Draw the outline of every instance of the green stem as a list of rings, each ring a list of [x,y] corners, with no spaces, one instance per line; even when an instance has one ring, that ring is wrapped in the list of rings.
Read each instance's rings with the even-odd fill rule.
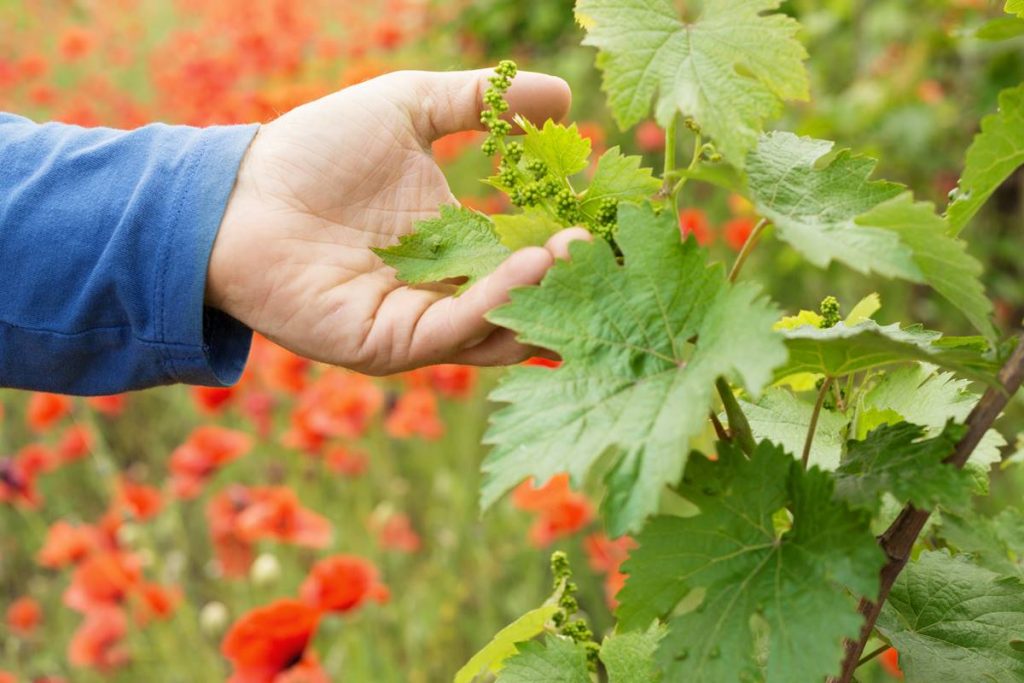
[[[680,175],[678,182],[673,187],[671,191],[671,195],[675,200],[690,178],[692,174],[700,164],[702,157],[703,142],[700,134],[695,132],[693,153],[690,163],[686,169],[674,173],[674,175]]]
[[[663,185],[661,193],[670,204],[674,214],[678,219],[678,206],[671,179],[677,168],[678,126],[678,116],[674,116],[666,129],[664,169],[663,174]]]
[[[745,415],[739,405],[728,382],[723,378],[719,377],[716,381],[716,388],[723,402],[729,424],[730,432],[742,451],[749,456],[753,453],[756,445],[752,431]]]
[[[880,655],[892,647],[888,644],[884,644],[865,656],[860,659],[857,664],[858,668],[868,662]]]
[[[750,254],[756,246],[759,241],[760,237],[768,223],[766,219],[761,219],[751,232],[740,251],[730,271],[728,278],[730,282],[735,282]]]
[[[803,468],[807,470],[812,445],[823,404],[834,380],[832,377],[827,377],[822,385],[812,414],[810,423],[803,450],[802,459]]]

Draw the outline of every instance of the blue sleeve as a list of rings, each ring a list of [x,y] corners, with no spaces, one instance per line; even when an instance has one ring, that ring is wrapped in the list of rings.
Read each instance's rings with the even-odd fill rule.
[[[251,342],[251,330],[223,313],[203,307],[206,275],[211,249],[244,154],[256,131],[257,125],[201,128],[155,124],[130,132],[99,128],[89,129],[54,123],[40,125],[13,115],[0,113],[0,386],[87,395],[106,394],[176,382],[221,386],[236,382],[242,372]]]

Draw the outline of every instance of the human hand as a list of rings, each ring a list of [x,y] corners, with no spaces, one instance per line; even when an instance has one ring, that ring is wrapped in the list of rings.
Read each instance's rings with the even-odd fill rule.
[[[431,154],[431,142],[450,133],[479,128],[483,96],[491,70],[460,72],[396,72],[346,89],[296,109],[261,128],[245,156],[214,245],[208,271],[206,302],[302,356],[372,374],[389,374],[424,365],[445,362],[485,365],[513,364],[537,352],[516,343],[513,333],[486,322],[483,314],[506,301],[511,288],[539,283],[556,258],[566,258],[570,240],[590,238],[586,231],[576,228],[557,233],[545,247],[526,248],[512,254],[497,270],[455,298],[455,285],[408,286],[369,249],[389,246],[413,229],[415,221],[436,215],[440,204],[457,202]],[[548,118],[559,120],[569,111],[570,91],[564,80],[527,71],[517,76],[507,96],[512,110],[539,124]]]

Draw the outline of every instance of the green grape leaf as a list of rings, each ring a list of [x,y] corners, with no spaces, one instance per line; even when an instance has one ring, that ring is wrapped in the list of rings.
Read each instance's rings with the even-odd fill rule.
[[[1007,0],[1005,10],[1007,13],[1016,14],[1022,18],[1024,18],[1024,0]]]
[[[453,683],[470,683],[478,676],[486,672],[496,673],[501,670],[506,660],[517,653],[516,644],[531,639],[544,632],[545,624],[550,621],[559,608],[556,604],[539,607],[524,614],[500,631],[457,672]]]
[[[843,654],[843,639],[856,637],[862,622],[854,595],[876,595],[883,558],[869,529],[869,516],[833,499],[832,475],[816,468],[807,471],[779,446],[761,441],[748,461],[731,445],[721,445],[717,463],[695,456],[690,463],[705,461],[681,492],[698,503],[701,513],[692,517],[655,517],[638,537],[639,545],[622,569],[630,576],[618,596],[620,628],[645,627],[651,619],[667,615],[690,591],[703,590],[703,600],[694,609],[670,618],[668,633],[659,645],[658,655],[666,680],[705,683],[754,679],[775,683],[822,680],[838,671]],[[780,536],[775,530],[772,517],[785,507],[793,513],[792,527]]]
[[[980,398],[979,394],[969,390],[970,381],[957,379],[950,373],[937,373],[932,365],[916,364],[889,372],[864,396],[863,407],[875,413],[884,413],[896,418],[876,422],[871,428],[861,424],[858,417],[858,437],[866,436],[867,431],[884,423],[892,424],[902,420],[926,427],[926,436],[936,436],[941,433],[949,421],[963,422]],[[971,455],[968,466],[977,468],[984,474],[992,464],[1001,461],[1001,449],[1007,443],[998,430],[988,431]]]
[[[900,653],[899,662],[907,683],[934,683],[938,681],[984,681],[994,683],[1018,683],[1024,679],[1024,585],[1019,578],[1003,577],[973,564],[964,556],[953,557],[946,551],[922,553],[917,561],[909,563],[897,579],[878,623],[878,629]]]
[[[994,517],[986,517],[973,510],[942,511],[940,536],[961,552],[970,553],[973,560],[982,566],[1000,574],[1016,575],[1024,580],[1024,512],[1017,508],[1005,508]]]
[[[513,251],[529,246],[543,246],[551,236],[565,228],[546,213],[538,211],[529,211],[521,214],[492,216],[494,227],[502,245],[508,249]]]
[[[744,401],[740,402],[755,438],[759,440],[768,440],[780,445],[788,452],[797,457],[801,457],[807,436],[814,405],[797,397],[791,392],[781,389],[772,389],[756,404]],[[808,463],[829,470],[834,470],[839,464],[845,439],[845,429],[849,420],[840,413],[825,408],[821,409]]]
[[[509,405],[494,413],[484,441],[495,446],[484,463],[483,508],[529,476],[542,483],[557,473],[568,472],[577,486],[605,451],[614,450],[619,457],[607,477],[608,494],[604,502],[610,534],[619,535],[638,528],[644,518],[656,509],[661,489],[681,477],[690,439],[702,431],[713,404],[713,384],[720,375],[732,378],[756,396],[786,357],[781,338],[770,329],[778,314],[753,283],[730,284],[721,265],[708,266],[706,253],[692,239],[682,243],[676,222],[669,211],[656,216],[650,206],[620,205],[617,241],[625,258],[623,267],[605,240],[572,243],[570,260],[557,262],[539,287],[514,290],[509,303],[488,315],[492,322],[516,331],[520,341],[557,351],[565,361],[559,369],[513,367],[490,398]]]
[[[568,127],[555,123],[549,118],[540,129],[524,118],[518,116],[516,120],[524,132],[523,145],[527,156],[544,162],[555,177],[570,177],[583,170],[587,167],[591,151],[591,141],[581,136],[575,123]]]
[[[991,384],[993,380],[991,364],[974,350],[937,348],[934,344],[940,337],[939,333],[913,328],[902,328],[897,324],[882,326],[871,320],[848,327],[843,322],[831,328],[821,329],[810,325],[780,330],[790,354],[788,362],[775,371],[778,379],[801,372],[838,377],[895,363],[910,361],[925,361],[953,370],[965,376]]]
[[[616,146],[604,153],[598,161],[595,173],[581,203],[581,209],[584,216],[592,221],[596,220],[598,210],[603,200],[612,198],[617,202],[642,202],[658,191],[661,184],[659,180],[652,176],[651,168],[641,168],[642,158],[638,156],[623,156]]]
[[[968,473],[951,465],[942,463],[944,459],[952,454],[967,428],[952,422],[936,437],[926,439],[924,427],[904,422],[893,425],[885,425],[871,432],[864,441],[850,441],[846,457],[836,473],[836,495],[855,506],[877,511],[883,493],[890,493],[902,503],[909,502],[920,509],[931,509],[938,505],[952,507],[963,505],[969,500],[971,477]]]
[[[657,683],[660,679],[660,673],[655,666],[654,657],[659,642],[664,633],[663,629],[657,624],[653,624],[646,632],[638,632],[620,633],[609,636],[604,639],[599,656],[607,671],[610,683]]]
[[[946,213],[950,231],[957,235],[977,213],[1001,184],[1019,167],[1024,164],[1024,85],[1002,91],[999,96],[999,111],[986,117],[981,121],[981,131],[974,139],[967,152],[964,171]]]
[[[493,270],[510,255],[510,250],[501,244],[489,218],[472,210],[445,205],[441,207],[439,218],[419,221],[415,232],[401,237],[398,244],[388,248],[372,250],[388,265],[395,269],[400,280],[415,284],[440,281],[448,278],[467,277],[464,289]]]
[[[749,157],[747,166],[750,190],[759,213],[775,224],[778,236],[816,266],[824,267],[834,260],[866,274],[871,272],[929,285],[962,311],[974,326],[992,339],[996,333],[989,318],[992,308],[979,279],[983,267],[966,252],[964,243],[947,234],[947,226],[928,203],[915,202],[904,186],[884,181],[869,181],[877,162],[870,158],[854,155],[848,150],[834,151],[832,142],[798,137],[790,133],[776,132],[763,136]]]
[[[1024,34],[1024,22],[1020,18],[1010,17],[999,17],[986,23],[975,32],[975,36],[981,40],[996,41],[1001,41],[1015,38]]]
[[[585,651],[574,642],[566,638],[548,635],[543,641],[532,640],[518,645],[518,653],[507,661],[505,666],[498,678],[498,683],[592,683],[588,668]]]
[[[702,130],[713,138],[719,151],[731,164],[742,168],[748,150],[755,144],[765,121],[780,114],[782,101],[808,98],[808,78],[803,62],[808,55],[796,38],[800,26],[794,19],[775,12],[781,0],[707,0],[698,18],[681,18],[672,0],[578,0],[576,7],[577,20],[588,32],[582,44],[599,48],[597,64],[602,71],[613,114],[622,128],[630,127],[649,115],[652,99],[656,99],[655,114],[660,124],[667,126],[678,113],[695,120]]]

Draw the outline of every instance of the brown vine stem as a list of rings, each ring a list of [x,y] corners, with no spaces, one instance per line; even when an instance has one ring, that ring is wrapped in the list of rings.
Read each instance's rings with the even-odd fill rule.
[[[808,466],[810,454],[818,423],[825,399],[833,384],[835,378],[829,377],[824,380],[819,392],[818,398],[813,410],[801,458],[803,467],[806,470]]]
[[[862,599],[858,610],[866,617],[858,641],[848,641],[840,677],[833,679],[836,683],[850,683],[885,601],[888,597],[894,582],[907,563],[914,544],[931,513],[908,504],[895,520],[878,539],[887,561],[880,574],[880,589],[876,601]],[[958,443],[953,453],[943,462],[962,468],[983,437],[1021,386],[1024,376],[1024,333],[1018,336],[1018,345],[1000,372],[998,379],[1001,386],[988,389],[967,418],[966,424],[968,431]]]
[[[761,219],[751,232],[738,255],[729,273],[728,278],[729,282],[735,282],[750,254],[756,246],[764,229],[769,222],[765,219]]]

